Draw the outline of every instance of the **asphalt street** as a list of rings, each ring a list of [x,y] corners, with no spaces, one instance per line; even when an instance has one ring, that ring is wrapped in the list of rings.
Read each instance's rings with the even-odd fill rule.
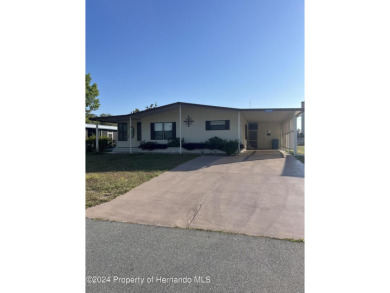
[[[268,292],[304,292],[304,243],[243,235],[176,228],[169,228],[143,225],[86,219],[86,292]]]

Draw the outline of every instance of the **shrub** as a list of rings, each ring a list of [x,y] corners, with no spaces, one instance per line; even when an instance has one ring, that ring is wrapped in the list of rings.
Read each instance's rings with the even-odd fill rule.
[[[222,150],[223,147],[225,142],[224,140],[218,137],[213,137],[206,141],[206,144],[207,148],[212,149],[217,149]]]
[[[112,148],[114,145],[114,143],[112,139],[108,137],[104,136],[100,137],[99,138],[99,151],[104,151],[105,149]],[[95,136],[91,136],[91,137],[86,138],[86,150],[87,152],[91,152],[95,150],[96,146],[96,138]]]
[[[86,152],[92,152],[94,150],[95,146],[96,139],[93,135],[92,137],[87,137],[86,140]]]
[[[142,141],[140,144],[139,148],[143,149],[144,150],[164,149],[166,149],[168,146],[168,144],[161,144],[154,142],[148,142]]]
[[[204,149],[208,147],[207,146],[206,143],[185,143],[181,145],[183,146],[182,147],[188,150],[200,149]]]
[[[173,139],[169,140],[167,145],[169,146],[167,147],[180,147],[180,139],[178,138]],[[182,146],[184,143],[184,138],[182,138]]]
[[[238,150],[238,140],[225,140],[221,149],[227,153],[227,155],[231,155],[237,152]]]

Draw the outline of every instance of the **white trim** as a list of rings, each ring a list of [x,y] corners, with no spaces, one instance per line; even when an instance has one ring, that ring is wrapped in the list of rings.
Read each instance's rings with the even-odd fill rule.
[[[295,157],[297,154],[297,118],[296,116],[293,118],[294,120],[293,119],[294,123],[294,137],[293,141],[294,153]]]
[[[113,130],[117,131],[117,126],[111,126],[103,125],[99,125],[98,128],[102,130]],[[96,125],[94,124],[85,124],[85,127],[88,128],[96,128]]]

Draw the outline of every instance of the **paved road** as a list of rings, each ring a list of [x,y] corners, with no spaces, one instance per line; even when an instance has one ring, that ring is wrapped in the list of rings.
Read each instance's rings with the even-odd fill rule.
[[[111,282],[103,284],[87,284],[87,292],[267,292],[290,293],[304,291],[304,243],[299,243],[260,237],[185,229],[160,227],[86,219],[86,276],[110,276]],[[190,280],[192,283],[162,283],[162,278],[182,278],[181,281]],[[133,278],[134,283],[120,283],[121,278]],[[153,283],[147,284],[147,278],[153,277]],[[202,277],[203,283],[198,279],[193,277]],[[141,278],[144,278],[144,283],[140,284]]]
[[[240,156],[221,157],[215,156],[203,156],[187,162],[139,186],[125,194],[109,202],[87,209],[86,214],[88,218],[106,219],[116,221],[171,227],[193,228],[218,231],[225,231],[250,235],[300,239],[304,239],[304,166],[301,162],[290,156],[284,157],[278,150],[265,150],[263,151],[248,151]]]

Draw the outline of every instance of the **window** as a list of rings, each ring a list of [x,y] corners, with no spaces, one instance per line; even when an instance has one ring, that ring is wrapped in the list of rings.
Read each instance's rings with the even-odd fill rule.
[[[118,141],[127,141],[127,123],[118,123]]]
[[[141,133],[141,122],[137,122],[137,141],[141,141],[142,136]]]
[[[247,136],[248,132],[248,128],[246,123],[245,126],[245,139],[249,138],[248,137],[248,134]]]
[[[206,130],[229,130],[230,128],[230,120],[218,120],[214,121],[206,121]]]
[[[151,140],[168,140],[175,139],[176,137],[176,122],[160,122],[158,123],[151,123]]]

